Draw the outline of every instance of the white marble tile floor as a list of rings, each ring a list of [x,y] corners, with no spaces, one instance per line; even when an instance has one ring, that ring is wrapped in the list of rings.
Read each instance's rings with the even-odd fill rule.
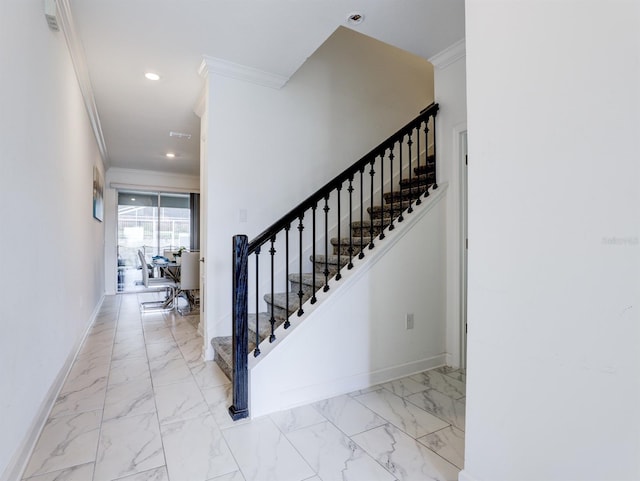
[[[264,417],[233,422],[227,412],[231,397],[231,384],[215,363],[202,361],[203,340],[197,331],[198,315],[182,316],[176,313],[139,313],[139,302],[150,295],[133,293],[107,297],[79,352],[23,473],[23,481],[353,481],[420,480],[455,481],[464,464],[465,372],[444,367]]]

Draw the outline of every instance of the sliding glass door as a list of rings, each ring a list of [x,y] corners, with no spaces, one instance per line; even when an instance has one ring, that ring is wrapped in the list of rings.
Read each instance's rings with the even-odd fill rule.
[[[131,191],[118,191],[118,292],[134,291],[141,283],[141,262],[137,251],[141,251],[147,263],[151,262],[153,256],[163,254],[165,250],[176,250],[181,247],[190,247],[190,203],[189,194]]]

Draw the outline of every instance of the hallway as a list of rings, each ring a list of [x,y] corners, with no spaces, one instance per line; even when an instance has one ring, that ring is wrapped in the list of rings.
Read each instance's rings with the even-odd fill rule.
[[[198,316],[182,316],[172,313],[139,314],[138,304],[146,294],[108,296],[74,363],[27,466],[23,479],[31,481],[189,481],[384,480],[456,480],[463,465],[464,436],[465,374],[442,368],[262,418],[233,423],[227,413],[231,384],[215,363],[201,361],[202,338],[197,332]]]

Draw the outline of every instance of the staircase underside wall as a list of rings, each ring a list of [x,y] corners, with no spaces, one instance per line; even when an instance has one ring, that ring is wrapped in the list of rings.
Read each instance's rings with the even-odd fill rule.
[[[330,299],[322,303],[270,352],[253,367],[250,373],[250,414],[254,417],[349,392],[444,364],[446,335],[446,253],[445,230],[446,202],[443,196],[414,224],[389,235],[370,253],[371,261],[357,268],[364,270],[351,278],[346,277],[336,285]],[[396,244],[377,258],[372,258],[384,242],[391,242],[394,235],[398,236]],[[409,312],[414,314],[414,329],[406,330],[406,316]]]

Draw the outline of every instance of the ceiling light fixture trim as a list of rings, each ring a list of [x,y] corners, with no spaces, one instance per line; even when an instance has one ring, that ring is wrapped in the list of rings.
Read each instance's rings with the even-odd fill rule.
[[[362,13],[358,12],[352,12],[347,16],[347,20],[346,20],[349,25],[357,25],[361,24],[364,20],[364,16]]]

